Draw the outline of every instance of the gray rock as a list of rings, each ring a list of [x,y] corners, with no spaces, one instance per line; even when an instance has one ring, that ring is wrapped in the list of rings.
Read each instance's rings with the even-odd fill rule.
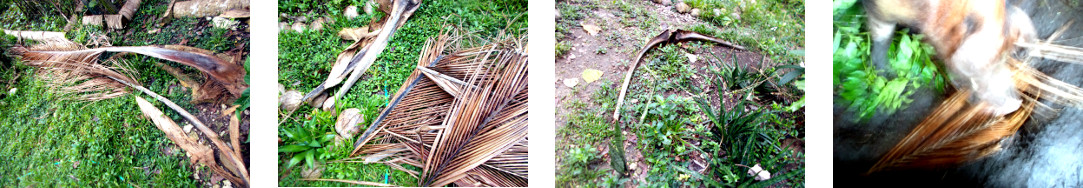
[[[212,23],[213,27],[217,28],[228,29],[235,29],[236,26],[240,24],[240,22],[236,20],[228,18],[222,17],[214,17],[212,21]]]
[[[676,5],[676,8],[679,13],[689,13],[691,9],[691,7],[685,3],[684,4],[683,2]]]
[[[359,16],[358,10],[357,6],[350,5],[352,6],[348,6],[344,11],[344,14],[346,18],[351,19],[353,19]]]
[[[303,95],[301,92],[295,90],[291,90],[282,95],[279,99],[280,107],[282,111],[291,111],[295,110],[300,106]]]
[[[303,32],[306,28],[305,24],[304,24],[301,22],[296,22],[292,25],[292,29],[297,32]]]
[[[356,108],[351,108],[343,111],[338,117],[335,125],[336,131],[339,135],[347,139],[352,139],[360,130],[360,124],[362,124],[364,120],[364,115],[360,114],[360,110]]]

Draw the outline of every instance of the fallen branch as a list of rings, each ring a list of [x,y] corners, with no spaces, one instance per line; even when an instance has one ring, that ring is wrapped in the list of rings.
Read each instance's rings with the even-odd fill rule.
[[[635,71],[639,65],[644,55],[652,48],[665,44],[674,44],[685,41],[696,40],[703,40],[717,43],[739,50],[745,50],[745,47],[737,45],[712,37],[690,31],[674,29],[664,31],[655,37],[650,41],[641,49],[632,66],[630,66],[623,81],[616,106],[616,107],[613,113],[613,123],[619,123],[620,112],[622,111],[621,107],[622,107],[626,93],[632,77]]]
[[[193,163],[202,163],[216,173],[241,186],[248,185],[248,181],[247,174],[243,173],[241,177],[234,176],[221,166],[216,163],[212,147],[199,144],[199,142],[187,136],[181,128],[167,116],[143,98],[136,96],[135,98],[137,103],[144,115],[150,119],[156,126],[165,133],[167,137],[189,154],[189,156]],[[173,108],[167,100],[162,100],[165,98],[160,98],[159,100]],[[161,97],[154,94],[156,98]]]
[[[341,97],[374,62],[379,54],[386,48],[390,38],[394,35],[395,31],[405,23],[409,18],[420,6],[421,1],[415,0],[396,0],[394,8],[388,19],[384,23],[375,39],[368,41],[366,45],[350,57],[347,53],[352,51],[348,49],[354,49],[360,46],[360,40],[345,51],[339,57],[339,59],[326,80],[303,97],[303,101],[310,102],[315,97],[322,93],[327,89],[339,85],[349,72],[350,76],[336,94],[328,98],[328,100],[336,100]],[[348,61],[348,64],[341,65]]]

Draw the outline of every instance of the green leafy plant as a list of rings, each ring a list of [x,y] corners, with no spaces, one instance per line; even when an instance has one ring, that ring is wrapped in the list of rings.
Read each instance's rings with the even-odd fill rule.
[[[557,181],[566,182],[572,182],[572,180],[581,179],[596,179],[605,172],[603,171],[596,170],[589,167],[594,163],[601,159],[597,150],[591,144],[586,144],[579,147],[570,149],[565,154],[564,158],[565,162],[565,166],[560,169],[562,173],[558,173]]]
[[[920,42],[922,36],[909,34],[907,30],[899,31],[899,37],[895,37],[888,53],[889,65],[881,70],[869,63],[870,39],[867,33],[861,32],[865,18],[862,6],[853,6],[857,1],[847,0],[835,0],[834,21],[833,63],[834,67],[833,80],[836,95],[845,106],[847,110],[858,114],[859,120],[867,120],[879,112],[885,115],[890,115],[911,102],[910,96],[918,89],[924,87],[933,87],[938,91],[944,91],[946,80],[946,75],[942,75],[932,59],[934,54],[932,47]],[[879,75],[883,73],[891,73],[898,76],[894,78],[889,78]]]
[[[737,103],[728,108],[723,99],[727,98],[727,93],[736,94],[726,83],[734,83],[740,80],[722,81],[728,78],[742,78],[733,74],[739,74],[744,68],[735,66],[728,68],[721,68],[708,78],[722,104],[717,107],[712,107],[710,97],[706,96],[697,97],[695,100],[699,107],[699,111],[705,115],[711,122],[702,143],[699,148],[708,153],[716,154],[725,153],[725,157],[715,156],[710,159],[711,166],[717,167],[710,173],[712,177],[719,177],[714,183],[733,186],[738,185],[744,186],[753,185],[754,181],[750,178],[742,178],[741,174],[734,173],[745,171],[734,167],[739,164],[747,166],[758,163],[771,172],[777,172],[784,164],[800,162],[800,160],[789,158],[794,154],[788,150],[782,149],[779,141],[785,138],[787,134],[796,136],[796,132],[790,134],[786,131],[796,129],[794,120],[784,118],[775,111],[783,108],[779,105],[773,103],[770,108],[764,107],[753,108],[757,104],[747,99],[756,93],[748,92],[741,93]],[[694,93],[702,93],[695,87],[686,87]],[[777,67],[766,70],[770,73],[780,68]],[[764,78],[744,78],[747,79],[765,79],[770,77]],[[714,65],[719,68],[725,65]]]
[[[335,137],[336,135],[330,132],[325,132],[321,133],[314,130],[297,127],[290,129],[280,129],[286,135],[283,142],[287,145],[280,146],[278,152],[286,154],[294,154],[287,163],[286,168],[292,167],[300,162],[304,161],[308,167],[314,167],[318,163],[322,163],[331,156],[326,148]]]

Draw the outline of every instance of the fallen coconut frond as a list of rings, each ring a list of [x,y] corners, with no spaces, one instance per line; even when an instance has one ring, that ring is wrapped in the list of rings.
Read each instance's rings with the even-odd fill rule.
[[[1000,150],[1000,140],[1014,134],[1029,116],[1037,100],[1026,100],[1023,107],[1015,112],[1009,114],[1005,117],[997,117],[986,111],[988,106],[981,104],[969,104],[966,99],[971,96],[969,91],[960,91],[953,94],[926,118],[920,123],[890,151],[886,154],[870,169],[870,173],[890,168],[907,167],[912,168],[917,167],[932,168],[960,163],[987,156]]]
[[[1029,66],[1032,59],[1043,58],[1057,61],[1074,62],[1083,55],[1078,48],[1055,45],[1047,43],[1063,32],[1063,28],[1053,34],[1046,42],[1033,44],[1027,43],[1015,43],[1020,47],[1029,48],[1030,52],[1023,62],[1010,58],[1006,58],[1014,73],[1013,80],[1024,102],[1017,111],[998,117],[989,113],[984,103],[972,104],[967,101],[972,94],[968,91],[956,91],[920,123],[870,169],[867,173],[899,168],[935,168],[947,165],[954,165],[981,158],[999,151],[1001,146],[1000,141],[1015,134],[1025,121],[1033,115],[1051,115],[1036,113],[1034,110],[1051,108],[1038,101],[1042,99],[1058,104],[1083,108],[1083,89],[1051,77]],[[1039,112],[1052,112],[1051,109]]]
[[[161,46],[108,47],[85,49],[72,48],[71,43],[46,43],[32,48],[18,47],[13,47],[11,51],[32,66],[48,65],[42,62],[94,62],[100,60],[105,52],[128,52],[140,54],[175,62],[193,67],[208,75],[217,85],[225,89],[235,97],[240,95],[248,86],[244,81],[245,70],[239,65],[222,59],[204,50],[191,47],[171,45]],[[62,44],[66,47],[56,47]]]
[[[337,92],[327,100],[335,100],[342,96],[360,77],[375,61],[378,55],[387,47],[389,40],[394,34],[396,30],[404,24],[421,5],[421,0],[396,0],[391,13],[380,29],[378,34],[370,41],[360,40],[345,51],[340,56],[327,79],[316,88],[305,95],[304,101],[309,102],[315,97],[322,93],[328,88],[336,86],[341,83],[343,84]],[[353,49],[363,45],[364,47],[353,52],[349,49]],[[353,53],[351,58],[347,52]],[[342,79],[347,79],[345,83],[342,83]],[[361,44],[361,41],[366,41],[366,44]],[[345,62],[349,63],[345,65],[340,65]],[[339,67],[343,67],[343,69],[334,69]],[[348,78],[346,73],[351,74]]]
[[[167,137],[175,143],[182,149],[187,152],[192,163],[200,163],[209,168],[217,174],[242,187],[248,185],[247,172],[239,173],[235,170],[231,173],[228,166],[239,166],[243,168],[244,163],[237,163],[236,161],[228,160],[221,161],[226,167],[221,166],[215,157],[215,150],[208,146],[199,143],[198,140],[188,136],[179,125],[150,103],[141,97],[136,96],[135,98],[138,106],[145,116],[153,122],[156,127],[163,131]],[[225,151],[219,151],[219,156],[224,155],[220,152],[227,152]],[[241,174],[239,177],[233,174]]]
[[[631,79],[641,60],[646,53],[653,48],[665,44],[674,44],[685,41],[698,40],[708,41],[717,43],[739,50],[745,50],[745,47],[733,44],[729,42],[716,38],[690,31],[675,29],[668,29],[651,39],[639,52],[632,66],[630,66],[622,83],[623,83],[620,91],[613,115],[613,122],[619,122],[620,113],[628,87],[630,84]]]
[[[110,47],[91,49],[86,49],[67,40],[54,40],[50,39],[32,47],[26,47],[18,46],[11,48],[12,55],[20,56],[25,65],[43,68],[45,72],[55,75],[49,78],[51,83],[72,82],[70,85],[53,84],[59,86],[60,92],[81,93],[88,93],[78,98],[84,100],[98,100],[120,96],[127,93],[124,88],[133,88],[155,98],[176,111],[181,116],[186,119],[208,138],[219,152],[217,156],[228,171],[214,170],[224,177],[230,174],[238,175],[240,179],[231,179],[235,184],[243,186],[248,184],[248,171],[239,152],[234,151],[241,148],[233,148],[223,142],[216,132],[207,127],[197,118],[171,101],[143,87],[128,75],[120,72],[125,72],[123,66],[111,67],[105,66],[101,62],[115,62],[114,55],[109,55],[104,52],[136,53],[176,62],[195,67],[215,78],[216,73],[224,79],[230,79],[235,76],[240,76],[240,82],[227,83],[226,88],[233,87],[248,87],[243,81],[244,70],[231,63],[226,62],[203,50],[189,47],[177,46],[156,47],[152,46],[134,47]],[[229,73],[237,70],[231,69],[240,69],[238,73]],[[207,166],[214,166],[219,163],[212,163]],[[147,113],[152,116],[157,113]],[[165,121],[155,120],[156,123]],[[212,82],[218,84],[223,82]]]
[[[353,157],[338,162],[384,163],[392,166],[409,165],[423,168],[418,176],[420,186],[443,186],[454,183],[459,186],[526,186],[528,175],[527,103],[528,99],[526,43],[524,39],[513,39],[445,54],[445,49],[452,45],[448,36],[440,36],[427,42],[419,57],[417,67],[392,98],[389,104],[358,138],[354,146]],[[405,171],[413,175],[417,172]]]

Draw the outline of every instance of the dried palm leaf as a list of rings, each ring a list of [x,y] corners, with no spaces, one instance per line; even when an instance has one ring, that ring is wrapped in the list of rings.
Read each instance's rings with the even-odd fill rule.
[[[19,56],[24,63],[29,66],[40,67],[57,76],[53,77],[59,80],[51,82],[76,81],[83,82],[61,88],[70,92],[87,92],[92,93],[83,100],[98,100],[120,96],[125,93],[124,86],[135,89],[155,98],[176,111],[196,127],[220,150],[219,157],[232,173],[241,177],[236,181],[230,180],[239,185],[247,185],[249,179],[247,175],[248,171],[239,152],[222,141],[218,134],[206,126],[197,118],[171,101],[141,86],[129,76],[113,69],[123,70],[122,67],[112,68],[102,65],[101,61],[114,62],[105,52],[137,53],[172,61],[195,67],[214,77],[217,73],[224,79],[229,79],[237,74],[227,74],[235,70],[230,70],[230,65],[236,66],[207,53],[190,47],[175,46],[159,47],[148,46],[138,47],[111,47],[91,49],[87,49],[66,40],[47,40],[40,44],[29,48],[20,46],[16,46],[11,49],[13,55]],[[237,85],[247,87],[242,80]],[[239,75],[243,78],[244,72],[241,68]],[[227,173],[224,171],[216,171],[216,173]],[[219,163],[208,163],[212,166]],[[167,134],[170,130],[163,129]],[[156,119],[155,122],[165,122]]]
[[[522,39],[504,41],[441,55],[450,45],[448,37],[442,36],[428,41],[421,54],[416,69],[396,93],[389,104],[355,142],[354,157],[343,161],[371,163],[379,161],[393,166],[408,165],[422,167],[419,178],[421,186],[442,186],[454,183],[460,186],[526,186],[528,173],[527,166],[527,57]]]
[[[988,106],[983,103],[979,104],[968,104],[966,99],[970,97],[970,91],[960,91],[953,94],[917,126],[890,151],[886,154],[870,169],[869,173],[891,168],[906,167],[920,167],[931,168],[960,163],[983,157],[1000,150],[1000,141],[1005,137],[1013,135],[1030,115],[1037,100],[1026,100],[1022,108],[1004,117],[997,117],[987,111]]]
[[[957,164],[977,159],[994,153],[1000,149],[1000,141],[1007,137],[1014,135],[1022,124],[1033,115],[1037,108],[1050,108],[1038,102],[1041,98],[1059,104],[1083,108],[1083,90],[1076,86],[1055,79],[1029,66],[1030,62],[1020,62],[1013,58],[1006,58],[1015,75],[1012,77],[1018,90],[1023,96],[1023,106],[1018,110],[1001,117],[988,113],[984,104],[973,104],[966,102],[972,93],[968,91],[958,91],[953,94],[920,123],[870,169],[868,173],[897,168],[931,168]],[[1028,43],[1017,43],[1017,45],[1031,50],[1025,59],[1029,61],[1033,57],[1070,62],[1077,61],[1080,54],[1077,48],[1054,45],[1047,43],[1032,44]],[[1051,41],[1062,32],[1063,28],[1046,40]]]
[[[204,73],[234,96],[238,96],[248,87],[244,80],[245,70],[239,65],[222,59],[204,50],[185,46],[170,45],[162,46],[109,47],[75,50],[70,47],[70,43],[61,43],[57,42],[33,48],[15,47],[11,50],[15,55],[20,56],[33,67],[46,62],[97,62],[106,57],[101,56],[106,52],[127,52],[140,54],[171,61],[194,67]],[[56,47],[59,45],[68,45],[65,47]]]

